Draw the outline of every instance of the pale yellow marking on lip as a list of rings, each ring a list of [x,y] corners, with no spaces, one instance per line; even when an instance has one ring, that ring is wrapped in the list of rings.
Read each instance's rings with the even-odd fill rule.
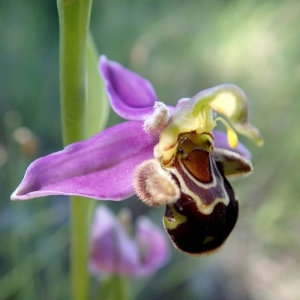
[[[175,205],[169,205],[170,209],[172,212],[174,216],[173,220],[170,221],[165,215],[164,218],[164,222],[165,226],[169,229],[174,229],[181,224],[185,223],[187,221],[187,217],[177,212],[174,206]]]
[[[204,245],[214,240],[216,238],[212,236],[207,236],[204,241],[203,244]]]

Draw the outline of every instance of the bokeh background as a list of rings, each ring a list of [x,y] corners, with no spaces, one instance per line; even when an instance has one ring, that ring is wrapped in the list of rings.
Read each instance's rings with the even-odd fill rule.
[[[160,100],[173,105],[181,98],[191,96],[203,89],[223,83],[234,83],[243,88],[250,100],[251,120],[261,131],[265,139],[265,147],[258,148],[248,140],[240,138],[253,153],[254,174],[250,177],[233,183],[240,202],[240,216],[235,229],[222,249],[213,256],[194,258],[173,250],[172,261],[149,280],[131,280],[131,299],[212,299],[216,300],[249,299],[265,300],[282,299],[300,299],[300,176],[298,171],[300,142],[300,2],[296,0],[216,0],[212,1],[148,0],[94,0],[91,22],[91,29],[99,51],[149,79],[153,84]],[[28,164],[36,158],[61,149],[61,138],[58,75],[58,19],[55,1],[4,1],[0,2],[0,249],[0,299],[69,299],[69,200],[64,197],[51,197],[24,202],[11,202],[9,197],[22,178]],[[121,207],[131,207],[134,216],[146,213],[160,224],[164,209],[148,209],[135,197],[121,203],[107,203],[113,210],[119,211]],[[109,118],[109,125],[120,121],[112,111]]]

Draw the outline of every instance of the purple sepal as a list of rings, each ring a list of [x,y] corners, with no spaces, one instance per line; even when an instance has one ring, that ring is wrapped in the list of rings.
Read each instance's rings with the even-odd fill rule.
[[[220,131],[215,130],[213,131],[214,139],[214,146],[215,148],[219,148],[226,149],[231,151],[236,152],[242,156],[250,160],[251,158],[251,154],[249,150],[241,143],[239,142],[236,148],[231,148],[228,143],[227,133],[226,135],[225,133]]]
[[[113,215],[109,209],[103,206],[97,208],[91,234],[90,245],[89,269],[94,275],[99,276],[106,274],[115,274],[139,277],[143,277],[152,275],[158,269],[165,265],[169,259],[169,249],[167,240],[164,232],[155,225],[147,218],[143,217],[138,220],[136,238],[130,237],[118,219]]]
[[[157,136],[146,134],[143,129],[143,123],[131,121],[122,123],[114,126],[103,131],[89,139],[72,144],[68,146],[63,150],[38,159],[29,166],[23,180],[15,192],[11,195],[12,200],[24,200],[51,195],[76,195],[89,197],[104,200],[122,200],[134,194],[132,183],[132,175],[135,167],[143,161],[153,157],[153,149],[158,140]]]
[[[116,113],[125,119],[140,121],[144,120],[153,113],[153,107],[154,103],[157,99],[155,91],[150,82],[137,74],[125,68],[118,63],[107,60],[106,56],[102,55],[100,59],[99,69],[105,84],[107,93],[112,107]]]
[[[147,218],[145,217],[140,217],[137,221],[137,230],[136,237],[138,244],[141,247],[142,261],[139,268],[136,273],[137,276],[147,276],[153,273],[168,262],[170,258],[170,255],[168,245],[165,234],[162,230]]]

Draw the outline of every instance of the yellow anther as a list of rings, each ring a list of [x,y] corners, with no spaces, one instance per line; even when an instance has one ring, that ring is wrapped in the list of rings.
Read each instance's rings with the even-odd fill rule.
[[[227,127],[227,135],[229,146],[232,148],[236,148],[238,144],[238,137],[236,133],[233,129],[229,127],[228,129]]]
[[[238,144],[238,137],[236,133],[228,123],[228,122],[223,119],[223,118],[219,116],[219,117],[216,118],[215,121],[219,121],[223,123],[225,126],[227,131],[227,135],[228,143],[231,148],[236,148]]]

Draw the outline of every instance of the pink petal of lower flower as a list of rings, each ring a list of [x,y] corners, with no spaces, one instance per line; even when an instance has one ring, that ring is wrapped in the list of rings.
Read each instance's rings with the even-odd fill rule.
[[[214,140],[214,147],[217,148],[221,148],[229,150],[236,152],[242,156],[248,159],[251,159],[251,154],[249,150],[241,143],[239,142],[236,148],[231,148],[228,143],[228,141],[227,134],[224,133],[220,131],[215,130],[214,132],[213,130]]]
[[[153,113],[153,107],[154,103],[157,99],[155,91],[150,82],[137,74],[125,68],[118,63],[107,60],[106,56],[101,56],[99,68],[105,83],[107,93],[112,107],[117,114],[128,120],[137,120],[139,121],[144,120]]]
[[[87,140],[74,143],[68,146],[63,150],[38,159],[31,164],[27,170],[23,180],[15,192],[11,196],[12,200],[24,200],[51,195],[74,195],[85,196],[97,199],[108,200],[122,200],[134,194],[132,183],[132,174],[135,167],[143,161],[153,157],[153,150],[154,146],[157,142],[158,137],[146,134],[143,129],[143,123],[131,121],[119,124],[107,129]]]
[[[154,273],[168,262],[170,258],[170,254],[169,250],[168,241],[164,231],[162,230],[147,218],[145,217],[140,217],[137,222],[137,231],[136,238],[139,245],[141,249],[141,261],[139,266],[135,273],[135,276],[148,276]]]
[[[110,210],[104,206],[99,206],[96,211],[91,233],[90,246],[89,269],[95,275],[100,276],[103,274],[112,274],[133,275],[139,263],[139,251],[136,242],[130,237]]]
[[[150,276],[169,261],[169,251],[167,238],[163,231],[153,223],[147,217],[140,217],[137,222],[137,230],[135,238],[130,237],[120,222],[106,206],[101,206],[97,208],[91,232],[90,243],[89,270],[95,275],[100,276],[103,274],[116,274],[137,277]]]

